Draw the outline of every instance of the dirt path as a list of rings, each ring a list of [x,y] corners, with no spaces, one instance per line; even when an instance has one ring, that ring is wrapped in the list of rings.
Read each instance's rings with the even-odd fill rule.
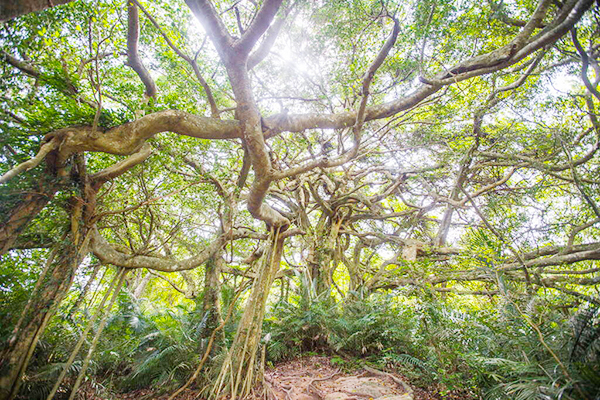
[[[349,374],[343,373],[330,363],[329,358],[320,356],[310,356],[279,364],[265,373],[266,388],[269,399],[303,400],[413,400],[412,389],[398,378],[372,369],[359,371],[355,374]]]
[[[330,358],[323,356],[308,356],[280,363],[265,371],[265,392],[259,389],[254,397],[251,396],[245,400],[396,400],[440,400],[442,399],[435,389],[428,390],[413,388],[406,384],[402,377],[367,368],[347,373],[340,371],[339,367],[331,363]],[[148,388],[118,395],[109,398],[123,400],[166,400],[169,395],[165,394],[158,396],[153,395],[153,389]],[[176,400],[198,400],[203,398],[197,390],[198,389],[186,389]],[[84,394],[83,398],[97,400],[106,400],[107,397],[97,396],[94,389],[90,388],[90,393]],[[446,394],[444,400],[465,399],[474,399],[474,397],[457,394]]]

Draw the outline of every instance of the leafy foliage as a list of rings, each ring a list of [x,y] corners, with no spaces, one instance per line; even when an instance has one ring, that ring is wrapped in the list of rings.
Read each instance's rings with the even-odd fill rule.
[[[543,321],[543,339],[568,367],[569,377],[556,366],[556,361],[542,344],[536,333],[526,321],[526,316],[520,315],[512,305],[500,306],[499,314],[475,308],[458,310],[448,303],[415,301],[394,293],[384,295],[374,295],[350,302],[331,305],[317,299],[308,304],[300,297],[278,306],[267,320],[265,328],[272,334],[268,349],[269,357],[275,361],[298,356],[301,352],[318,350],[366,359],[384,368],[394,368],[422,385],[428,386],[436,382],[448,390],[465,389],[483,394],[487,399],[534,399],[561,398],[580,399],[597,397],[597,326],[586,325],[593,320],[597,309],[584,311],[572,320],[580,328],[586,326],[585,331],[580,331],[580,340],[586,344],[577,345],[576,336],[565,334],[571,322],[550,309],[537,310],[538,318]],[[585,355],[568,362],[567,351],[576,348]]]
[[[286,238],[280,272],[274,276],[279,293],[263,289],[267,309],[262,342],[272,363],[314,351],[397,370],[417,384],[435,387],[442,396],[452,390],[489,399],[597,399],[600,385],[599,163],[597,8],[585,11],[575,27],[559,39],[556,28],[579,2],[540,2],[549,8],[540,22],[527,23],[539,5],[534,1],[285,1],[252,49],[250,60],[229,63],[209,26],[201,26],[182,1],[136,2],[140,26],[128,32],[127,4],[112,1],[75,1],[5,22],[0,28],[0,174],[35,156],[48,139],[62,140],[37,166],[0,185],[0,231],[15,226],[0,264],[0,342],[7,344],[52,251],[79,240],[81,264],[56,316],[36,327],[47,327],[32,357],[22,391],[23,398],[44,398],[107,293],[112,270],[92,279],[92,267],[111,262],[133,266],[95,350],[86,378],[105,393],[151,388],[167,392],[188,379],[207,346],[211,328],[219,324],[239,289],[258,280],[269,223],[264,215],[280,215],[290,236]],[[237,42],[270,2],[212,0],[220,26]],[[236,305],[199,380],[210,381],[239,328],[240,310]],[[153,152],[142,163],[104,182],[93,181],[145,145]],[[132,31],[139,31],[138,53],[158,93],[151,97],[131,65]],[[66,393],[102,323],[97,319],[60,393]],[[120,146],[154,118],[159,122],[133,149]],[[234,139],[206,139],[220,136],[205,126],[234,126],[243,133]],[[396,27],[399,34],[375,72],[369,69]],[[96,232],[116,257],[93,256]],[[114,132],[121,132],[111,150],[97,144]],[[532,53],[519,48],[519,42],[545,45]],[[213,276],[208,262],[195,264],[210,250]],[[256,204],[271,211],[256,219]],[[182,133],[174,125],[194,121]]]

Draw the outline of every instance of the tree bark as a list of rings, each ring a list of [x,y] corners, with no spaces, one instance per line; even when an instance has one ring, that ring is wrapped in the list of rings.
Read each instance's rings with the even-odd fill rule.
[[[200,335],[201,339],[208,339],[211,335],[213,331],[221,322],[220,297],[221,283],[219,279],[220,267],[220,262],[221,252],[218,253],[210,257],[205,266],[205,283],[202,307],[203,317],[205,319],[203,328]]]
[[[324,295],[328,299],[332,285],[332,281],[331,277],[334,268],[335,250],[340,227],[342,219],[327,218],[327,222],[322,226],[318,226],[315,236],[311,240],[311,246],[308,264],[310,268],[310,275],[315,291],[318,296]]]
[[[28,13],[40,11],[51,7],[71,2],[72,0],[55,0],[51,1],[45,0],[8,0],[0,2],[0,23],[1,23]]]
[[[34,186],[31,190],[15,201],[15,206],[6,213],[0,221],[0,256],[4,254],[13,247],[20,233],[39,213],[54,197],[56,193],[64,184],[65,180],[57,175],[57,169],[55,165],[56,157],[56,152],[54,152],[46,158],[46,169],[39,182],[36,189]]]
[[[267,300],[271,286],[279,269],[283,251],[284,239],[278,231],[274,230],[269,239],[270,243],[269,250],[263,257],[257,276],[254,280],[251,294],[246,303],[243,314],[238,327],[234,341],[229,350],[216,383],[213,389],[213,393],[216,398],[226,394],[230,395],[231,400],[235,400],[238,396],[242,398],[249,394],[258,377],[255,372],[258,352],[262,331],[262,326]]]
[[[74,167],[80,179],[83,197],[71,197],[69,214],[71,215],[69,235],[59,243],[57,251],[58,256],[56,260],[52,260],[47,270],[43,272],[17,324],[13,330],[12,336],[1,351],[0,368],[0,400],[8,400],[13,399],[17,396],[22,380],[23,375],[36,346],[50,319],[55,313],[71,286],[77,269],[87,253],[92,224],[91,220],[95,209],[96,201],[96,194],[99,186],[93,187],[85,172],[85,163],[83,157],[77,157]]]
[[[85,254],[77,244],[70,242],[58,250],[59,258],[50,265],[48,272],[39,286],[31,295],[29,302],[18,324],[15,328],[12,336],[1,353],[0,368],[0,400],[6,400],[15,398],[19,390],[24,372],[36,346],[48,322],[55,312],[71,286],[75,273]]]
[[[133,296],[134,298],[139,300],[143,295],[146,288],[152,277],[152,274],[151,274],[147,272],[141,279],[137,279],[134,286],[131,287],[135,288],[133,290]]]

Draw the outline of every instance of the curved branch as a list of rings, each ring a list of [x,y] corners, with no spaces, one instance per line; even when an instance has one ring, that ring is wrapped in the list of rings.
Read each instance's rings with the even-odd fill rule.
[[[91,181],[95,184],[102,184],[119,176],[126,172],[135,166],[143,162],[152,155],[153,149],[148,143],[145,143],[140,150],[127,158],[112,165],[90,176]]]
[[[154,81],[140,59],[138,52],[138,46],[140,30],[139,25],[139,12],[137,6],[129,0],[127,0],[128,21],[127,42],[127,63],[137,74],[145,87],[145,94],[149,97],[155,97],[157,93],[157,89]]]
[[[262,6],[256,15],[250,26],[243,35],[234,45],[234,50],[245,57],[248,55],[258,40],[265,32],[270,25],[273,19],[284,0],[265,0]]]
[[[523,267],[524,266],[528,268],[541,268],[551,266],[571,264],[582,261],[591,260],[600,260],[600,243],[595,243],[588,245],[584,245],[580,247],[576,246],[573,247],[573,252],[565,254],[558,254],[548,257],[531,259],[524,262],[506,264],[499,268],[501,270],[510,270]]]
[[[145,15],[159,32],[169,47],[179,56],[188,63],[190,64],[197,78],[204,90],[207,97],[207,100],[211,109],[211,115],[215,118],[219,118],[219,111],[211,89],[207,82],[202,75],[197,64],[196,60],[182,52],[172,41],[160,26],[154,17],[140,4],[138,0],[130,0],[140,8]]]
[[[90,243],[92,252],[97,258],[103,262],[129,269],[145,268],[151,270],[166,272],[184,271],[194,269],[207,262],[208,259],[213,256],[229,241],[244,238],[254,238],[263,239],[265,235],[261,235],[243,228],[230,231],[217,237],[209,244],[195,255],[183,260],[177,260],[155,256],[128,254],[121,251],[112,246],[100,233],[97,227],[92,230]],[[305,233],[298,229],[291,229],[284,237],[288,237]]]
[[[182,135],[204,139],[215,139],[220,140],[233,139],[241,137],[240,127],[237,121],[227,121],[203,117],[176,110],[166,110],[153,113],[136,120],[107,130],[103,132],[95,130],[90,126],[80,126],[64,128],[48,134],[47,138],[57,137],[61,139],[60,149],[62,154],[70,154],[83,151],[102,152],[118,155],[129,155],[139,150],[148,139],[159,133],[169,131]]]
[[[340,156],[333,160],[329,160],[325,157],[320,159],[316,159],[302,166],[291,168],[286,171],[277,174],[276,179],[281,179],[294,176],[308,171],[317,167],[323,167],[321,168],[340,166],[355,158],[358,154],[360,146],[361,136],[362,129],[365,121],[368,100],[370,94],[369,89],[376,72],[384,62],[397,39],[400,27],[399,22],[396,18],[392,18],[394,23],[392,31],[390,35],[380,50],[377,56],[370,65],[364,75],[362,83],[362,98],[352,127],[353,139],[354,143],[352,148]]]
[[[197,267],[203,264],[223,246],[228,240],[225,234],[218,237],[195,256],[179,261],[170,259],[151,256],[126,254],[116,249],[99,233],[98,228],[94,228],[91,239],[91,248],[95,256],[102,262],[129,269],[145,268],[158,271],[169,272],[189,270]]]
[[[585,11],[591,7],[593,0],[579,0],[564,7],[554,21],[550,24],[538,35],[530,39],[519,48],[523,36],[517,36],[516,40],[501,48],[480,56],[474,57],[457,65],[450,69],[450,76],[446,72],[439,74],[437,79],[428,80],[423,78],[424,84],[412,94],[402,98],[385,103],[371,106],[366,108],[364,121],[368,121],[385,118],[414,107],[444,87],[473,77],[491,73],[515,64],[542,48],[556,41],[570,30],[581,17]],[[266,137],[273,136],[282,131],[299,132],[309,129],[338,129],[351,127],[357,119],[357,112],[351,111],[335,114],[315,114],[275,115],[265,119],[266,124],[274,129]]]
[[[34,168],[39,165],[46,156],[52,151],[58,147],[59,142],[56,138],[52,138],[52,139],[43,144],[40,149],[36,156],[16,166],[1,176],[0,177],[0,184],[5,183],[19,174],[23,172],[28,171]]]
[[[590,93],[600,100],[600,94],[598,91],[590,81],[587,73],[589,65],[589,56],[584,50],[579,41],[578,41],[576,28],[571,29],[571,35],[572,41],[574,45],[582,60],[582,64],[581,77],[586,87]]]

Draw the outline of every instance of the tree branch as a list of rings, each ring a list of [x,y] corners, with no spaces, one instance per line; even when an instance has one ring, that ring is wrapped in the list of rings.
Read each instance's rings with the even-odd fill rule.
[[[12,0],[10,1],[3,1],[0,10],[0,23],[1,23],[28,13],[41,11],[47,8],[71,2],[72,0],[30,0],[26,1],[20,0]]]
[[[587,72],[589,65],[589,57],[582,47],[579,41],[578,42],[576,27],[571,30],[571,35],[572,41],[574,45],[582,60],[582,64],[581,77],[586,87],[590,93],[600,100],[600,94],[596,88],[592,84],[589,79]],[[597,78],[600,79],[600,77]]]
[[[151,146],[147,143],[145,143],[140,150],[127,158],[114,164],[109,167],[98,172],[90,176],[91,181],[95,184],[102,184],[123,174],[135,166],[145,161],[149,157],[151,156],[153,151]]]
[[[245,59],[248,55],[256,43],[268,28],[284,0],[265,0],[262,6],[256,15],[250,26],[239,40],[234,43],[234,50]]]
[[[158,271],[169,272],[188,270],[195,268],[203,264],[213,255],[226,243],[228,239],[225,235],[221,235],[194,256],[180,261],[152,256],[138,255],[133,255],[121,252],[109,244],[96,228],[94,228],[91,239],[91,248],[95,256],[102,262],[130,269],[145,268]]]
[[[169,47],[180,57],[188,63],[189,63],[193,70],[196,77],[203,88],[207,97],[207,100],[211,109],[211,114],[213,118],[219,118],[219,111],[211,89],[207,82],[202,75],[199,69],[196,59],[192,58],[184,53],[176,46],[164,31],[153,16],[140,4],[138,0],[130,0],[133,2],[139,7],[159,32]]]
[[[61,141],[60,149],[63,154],[86,151],[101,152],[118,155],[131,155],[140,149],[146,140],[159,133],[169,131],[182,135],[204,139],[215,139],[220,140],[233,139],[241,137],[240,127],[237,121],[227,121],[203,117],[176,110],[166,110],[153,113],[131,122],[103,131],[95,131],[89,126],[77,126],[60,129],[47,135],[48,140],[57,136]]]
[[[222,58],[227,59],[230,57],[233,44],[233,39],[223,23],[210,0],[185,0],[187,5],[188,5],[196,17],[206,29],[209,36],[214,44],[218,52]]]
[[[59,140],[56,138],[52,138],[40,147],[39,151],[36,156],[14,167],[1,176],[0,177],[0,184],[5,183],[19,174],[23,172],[28,171],[34,168],[40,164],[49,153],[57,148],[59,144]]]
[[[253,68],[264,60],[270,52],[280,32],[289,13],[289,8],[285,13],[275,20],[275,21],[269,28],[263,40],[257,49],[250,55],[248,59],[247,66],[248,70],[252,70]]]
[[[145,87],[145,94],[149,97],[155,97],[157,93],[157,89],[154,81],[140,59],[138,52],[138,46],[140,30],[139,25],[139,12],[137,6],[132,1],[127,0],[128,21],[127,40],[127,63],[137,74]]]

